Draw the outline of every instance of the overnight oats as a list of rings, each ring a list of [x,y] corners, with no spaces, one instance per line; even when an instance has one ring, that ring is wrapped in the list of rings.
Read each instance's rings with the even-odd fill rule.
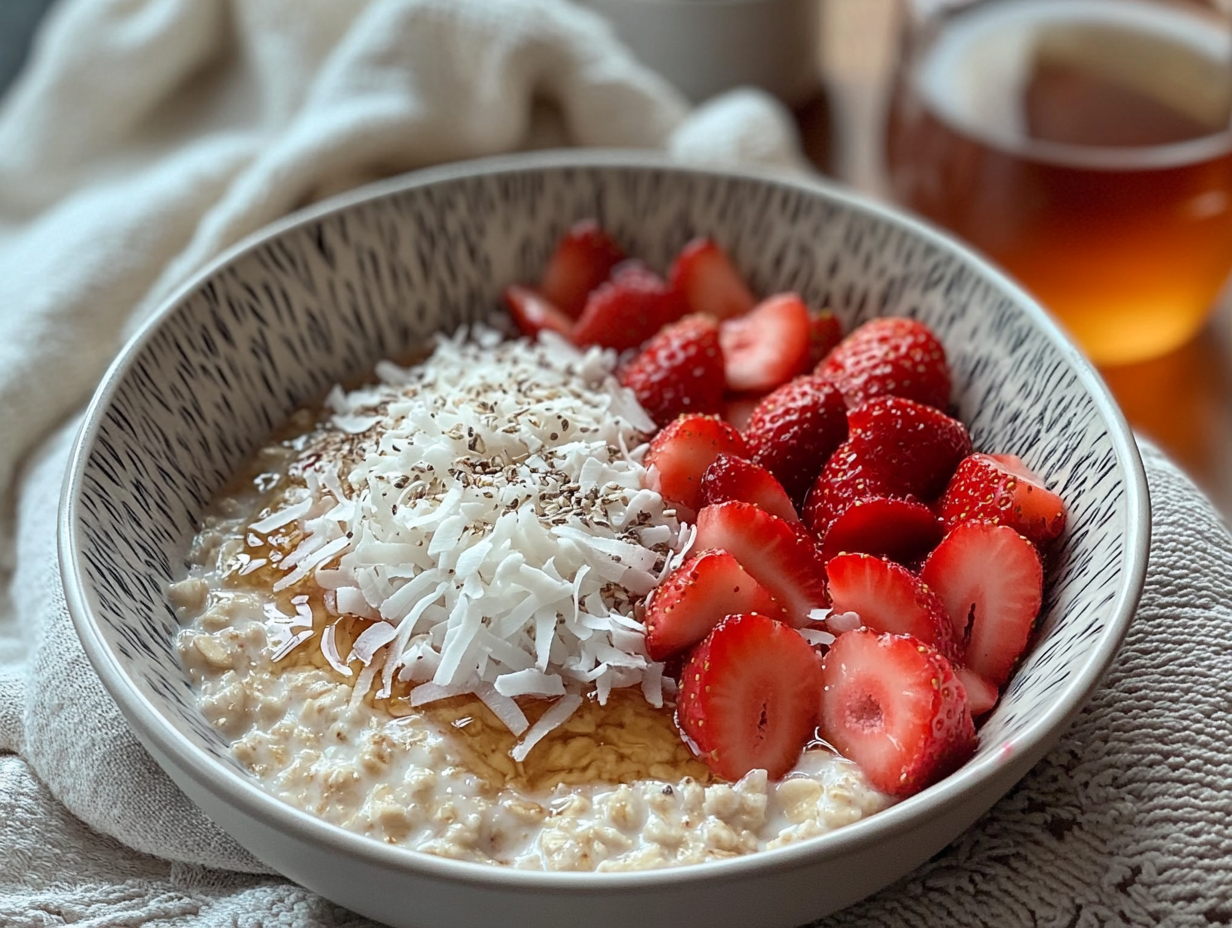
[[[945,415],[949,377],[918,322],[881,320],[842,339],[830,314],[813,313],[791,294],[753,301],[718,247],[704,239],[683,251],[666,282],[629,261],[592,225],[572,230],[537,287],[507,292],[519,339],[482,326],[437,338],[429,356],[407,367],[380,362],[371,381],[349,391],[336,386],[319,408],[300,410],[215,500],[169,593],[183,626],[177,643],[203,713],[268,792],[331,823],[385,842],[440,856],[535,870],[642,870],[736,856],[811,838],[865,817],[949,774],[975,751],[975,720],[991,709],[1030,635],[1043,583],[1037,548],[1058,536],[1065,519],[1058,500],[1013,457],[973,453],[963,425]],[[912,434],[909,467],[885,452]],[[898,395],[878,386],[891,366]]]

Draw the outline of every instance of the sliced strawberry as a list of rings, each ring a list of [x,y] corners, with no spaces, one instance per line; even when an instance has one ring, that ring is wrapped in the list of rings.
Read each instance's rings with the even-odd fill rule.
[[[780,620],[784,614],[773,595],[754,580],[729,553],[719,550],[707,550],[693,554],[667,576],[646,601],[644,619],[647,652],[653,660],[665,660],[701,641],[722,618],[733,613],[755,612]]]
[[[976,745],[976,734],[963,687],[956,678],[949,660],[911,636],[881,634],[865,628],[840,634],[824,658],[820,735],[841,754],[859,765],[874,788],[895,796],[910,796],[949,775],[973,755]]]
[[[571,339],[574,321],[538,292],[518,285],[509,285],[504,292],[504,298],[514,321],[522,333],[532,338],[536,337],[541,330],[551,330]]]
[[[746,428],[754,410],[765,394],[757,393],[747,394],[727,394],[723,401],[721,415],[723,419],[742,431]]]
[[[781,484],[763,467],[740,458],[720,453],[704,473],[701,482],[700,505],[704,506],[734,500],[752,503],[766,511],[787,521],[795,523],[801,521]],[[739,610],[744,611],[763,611],[759,610]]]
[[[609,280],[590,293],[574,329],[573,338],[576,344],[583,346],[596,345],[622,350],[638,347],[664,327],[687,313],[683,299],[654,273],[637,261],[626,261],[617,267]]]
[[[809,351],[809,323],[807,307],[795,293],[783,293],[764,300],[745,315],[724,320],[721,325],[720,334],[724,354],[727,387],[732,391],[768,391],[786,382],[801,372]]]
[[[607,280],[613,268],[626,258],[623,250],[592,218],[577,223],[567,231],[559,242],[544,271],[539,283],[538,291],[570,319],[578,319],[591,291]]]
[[[893,489],[895,495],[913,495],[930,501],[941,493],[960,461],[971,453],[971,442],[965,424],[933,407],[894,395],[882,395],[869,400],[850,412],[848,418],[852,449],[869,467],[878,472],[883,483]]]
[[[705,316],[691,316],[665,327],[649,341],[637,356],[620,370],[619,377],[622,384],[632,390],[643,408],[658,425],[665,426],[683,413],[717,413],[721,408],[723,390],[722,373],[723,362],[716,323]]]
[[[831,521],[821,537],[822,557],[827,560],[843,552],[857,552],[881,556],[902,564],[917,564],[936,546],[945,533],[943,524],[926,505],[914,500],[874,496],[856,500]]]
[[[842,395],[831,383],[816,377],[807,376],[798,378],[778,388],[763,399],[754,410],[745,431],[751,459],[772,473],[797,505],[802,503],[807,492],[833,452],[847,437],[847,417]]]
[[[688,306],[688,312],[706,313],[720,320],[742,315],[754,308],[755,300],[725,251],[713,240],[699,237],[686,245],[678,255],[669,273],[669,281],[672,287],[682,294]]]
[[[938,594],[954,625],[955,640],[964,648],[964,664],[998,687],[1006,681],[1025,648],[1042,603],[1043,571],[1037,550],[1030,541],[1011,528],[986,522],[964,522],[953,528],[929,556],[921,571],[921,579]]]
[[[816,727],[821,679],[820,665],[810,645],[793,629],[768,617],[754,613],[726,616],[693,651],[681,673],[676,715],[681,730],[710,769],[727,780],[736,781],[754,769],[764,769],[772,780],[783,777],[796,763]]]
[[[809,350],[805,370],[813,370],[841,341],[843,336],[842,325],[836,316],[830,310],[817,310],[809,309]]]
[[[968,704],[973,718],[979,718],[993,709],[998,701],[1000,695],[998,687],[968,667],[955,665],[953,670],[966,691]]]
[[[958,657],[953,638],[953,629],[946,609],[936,594],[909,570],[894,562],[870,554],[840,554],[827,561],[829,592],[835,613],[856,612],[864,625],[878,632],[911,635],[953,660]]]
[[[715,416],[696,414],[681,415],[660,431],[651,442],[643,459],[649,488],[683,509],[679,514],[688,521],[701,506],[701,485],[703,475],[721,453],[742,457],[746,451],[744,439],[735,429]]]
[[[787,622],[799,628],[809,621],[809,611],[827,606],[824,564],[813,540],[802,527],[779,518],[750,503],[730,501],[703,507],[697,515],[695,544],[700,548],[721,548],[731,553],[754,578],[771,592],[787,612]]]
[[[903,318],[882,318],[873,320],[859,327],[840,343],[818,367],[815,373],[833,380],[843,393],[849,408],[855,409],[874,396],[890,394],[904,397],[938,408],[946,408],[951,392],[951,379],[942,345],[928,328],[915,320]]]
[[[811,487],[801,510],[803,522],[819,537],[824,537],[832,521],[858,500],[894,495],[892,489],[883,481],[882,476],[871,469],[854,450],[850,441],[846,441],[835,449]]]
[[[958,466],[938,504],[939,513],[949,528],[969,520],[988,521],[1007,525],[1039,545],[1045,545],[1060,535],[1066,524],[1066,509],[1060,497],[1048,489],[1017,457],[1010,455],[991,455],[976,453],[965,458]]]

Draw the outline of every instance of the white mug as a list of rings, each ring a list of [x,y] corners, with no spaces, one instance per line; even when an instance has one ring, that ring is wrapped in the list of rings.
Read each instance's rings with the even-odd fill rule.
[[[818,54],[821,42],[820,0],[576,0],[606,17],[619,35],[642,62],[664,76],[695,103],[737,86],[752,85],[770,92],[792,107],[807,101],[820,87]]]

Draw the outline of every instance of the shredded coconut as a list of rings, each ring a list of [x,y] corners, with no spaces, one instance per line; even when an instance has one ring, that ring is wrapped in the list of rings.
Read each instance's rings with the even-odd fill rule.
[[[362,666],[356,685],[366,690],[379,672],[386,697],[395,679],[413,684],[412,705],[454,695],[474,692],[518,735],[526,734],[514,753],[524,756],[534,742],[571,715],[584,689],[593,687],[602,701],[612,688],[639,685],[648,701],[661,706],[666,688],[661,664],[648,659],[643,628],[632,616],[634,605],[682,556],[694,537],[659,495],[643,487],[642,454],[654,424],[614,375],[615,353],[594,349],[582,353],[560,338],[498,342],[490,329],[439,339],[429,359],[408,369],[384,361],[375,369],[380,382],[348,393],[335,387],[326,401],[340,455],[323,455],[304,471],[305,488],[251,527],[268,532],[295,524],[303,535],[281,564],[275,591],[314,577],[337,612],[372,619],[343,660],[330,625],[319,642],[330,665],[341,670],[357,659]],[[560,697],[530,730],[514,696]],[[301,638],[288,627],[282,648]]]

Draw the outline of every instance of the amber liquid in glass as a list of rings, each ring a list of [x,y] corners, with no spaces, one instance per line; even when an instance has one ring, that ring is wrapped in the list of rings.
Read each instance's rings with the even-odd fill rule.
[[[1178,9],[1126,0],[995,0],[951,18],[924,52],[905,62],[892,100],[886,140],[890,183],[898,201],[963,237],[1003,267],[1054,312],[1097,363],[1125,363],[1161,354],[1185,342],[1201,327],[1232,267],[1232,40],[1218,24]]]

